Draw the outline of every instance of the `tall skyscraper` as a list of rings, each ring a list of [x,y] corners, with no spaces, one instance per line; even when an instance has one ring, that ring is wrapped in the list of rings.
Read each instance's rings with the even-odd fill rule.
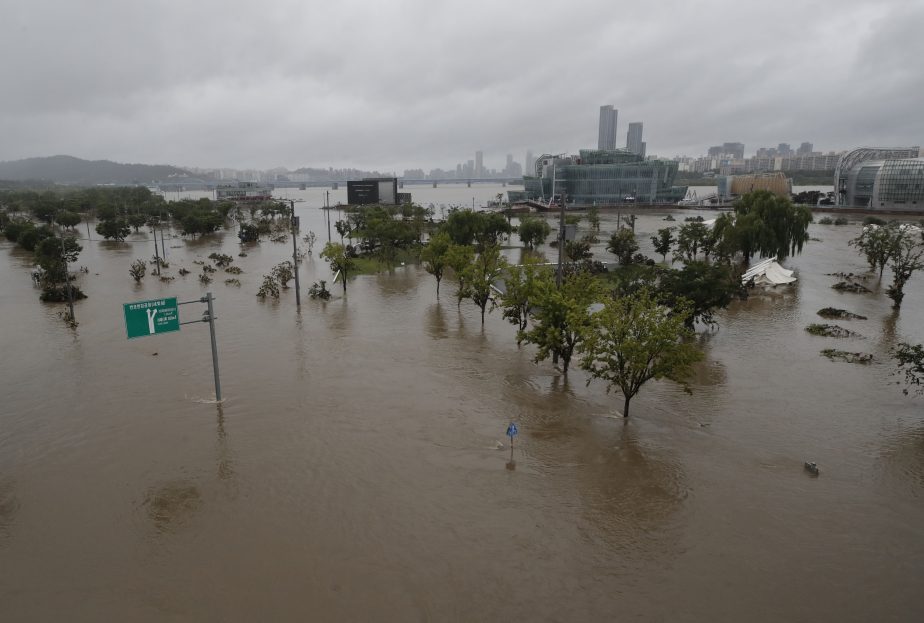
[[[475,156],[475,160],[474,177],[479,178],[484,177],[483,158],[483,151],[476,151]]]
[[[616,150],[617,120],[618,111],[611,105],[605,105],[600,107],[599,129],[598,136],[598,149],[603,150]]]
[[[643,122],[632,122],[628,124],[627,139],[626,147],[629,152],[639,155],[644,156],[642,136],[643,130]]]
[[[528,176],[535,176],[535,161],[532,150],[527,150],[524,163],[524,174]]]

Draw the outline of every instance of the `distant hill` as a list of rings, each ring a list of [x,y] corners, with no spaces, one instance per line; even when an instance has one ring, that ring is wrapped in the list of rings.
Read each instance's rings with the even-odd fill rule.
[[[167,165],[124,164],[105,160],[90,161],[63,155],[49,157],[31,158],[13,161],[0,162],[0,180],[46,180],[57,184],[80,185],[114,184],[119,185],[146,184],[156,181],[181,181],[196,179],[186,170]]]

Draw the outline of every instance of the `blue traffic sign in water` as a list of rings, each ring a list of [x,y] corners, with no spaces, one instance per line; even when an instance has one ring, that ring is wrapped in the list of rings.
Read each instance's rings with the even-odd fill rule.
[[[512,439],[514,436],[518,435],[518,429],[515,423],[511,422],[507,428],[506,435]]]

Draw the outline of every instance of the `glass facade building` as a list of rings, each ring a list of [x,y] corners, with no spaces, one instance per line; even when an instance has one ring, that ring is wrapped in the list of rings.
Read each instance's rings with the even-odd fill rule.
[[[860,148],[844,153],[839,159],[835,168],[834,183],[837,206],[889,210],[924,210],[924,199],[921,195],[924,182],[920,173],[922,160],[919,156],[920,148],[916,146],[905,148]]]
[[[891,150],[863,149],[849,152],[842,157],[835,172],[835,189],[838,206],[864,208],[871,210],[907,211],[924,212],[924,158],[917,157],[920,148],[913,148]]]
[[[581,150],[579,155],[569,157],[545,155],[538,160],[536,166],[536,176],[524,178],[525,191],[522,198],[541,201],[547,201],[554,196],[564,196],[569,206],[575,207],[632,203],[675,203],[683,199],[686,193],[686,186],[675,187],[673,183],[679,165],[675,162],[664,160],[646,160],[640,156],[624,150]]]

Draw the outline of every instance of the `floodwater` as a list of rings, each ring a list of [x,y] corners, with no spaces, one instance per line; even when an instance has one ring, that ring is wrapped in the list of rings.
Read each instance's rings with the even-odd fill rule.
[[[381,621],[919,621],[924,619],[924,398],[903,395],[886,353],[898,341],[924,342],[924,274],[913,277],[898,315],[874,278],[868,295],[836,293],[830,272],[863,272],[864,262],[847,243],[859,226],[813,226],[804,254],[786,262],[800,277],[794,286],[737,303],[719,315],[719,328],[699,337],[706,354],[688,396],[671,383],[651,383],[635,398],[629,423],[617,416],[622,400],[575,368],[566,379],[547,362],[534,365],[532,347],[517,348],[513,328],[495,310],[481,327],[477,307],[467,302],[457,309],[451,280],[437,299],[434,279],[414,265],[355,279],[327,303],[307,299],[307,285],[331,275],[317,255],[327,236],[319,189],[292,191],[304,230],[319,234],[314,257],[301,265],[302,307],[297,311],[293,287],[279,301],[262,302],[254,296],[264,273],[291,254],[291,244],[261,243],[240,259],[234,230],[201,240],[167,239],[171,275],[182,265],[194,273],[165,284],[149,276],[137,287],[127,273],[132,259],[153,255],[143,233],[122,244],[84,241],[82,287],[90,297],[77,305],[78,329],[70,330],[55,316],[62,306],[41,304],[31,282],[29,258],[10,243],[0,241],[0,621],[252,621],[256,620]],[[214,404],[208,327],[189,324],[179,332],[127,341],[121,303],[166,296],[195,299],[213,291],[224,403]],[[843,323],[863,337],[839,340],[809,336],[804,329],[824,306],[842,307],[869,317]],[[195,261],[216,250],[230,253],[244,270],[241,288],[224,285],[222,272],[209,287],[199,285]],[[868,366],[832,362],[818,355],[826,347],[872,352],[877,360]],[[663,224],[664,211],[640,216],[636,230],[649,254],[648,236]],[[503,433],[511,419],[520,426],[512,456]],[[182,306],[181,320],[197,319],[204,304]],[[501,187],[453,191],[494,197]],[[601,239],[615,228],[615,214],[606,213]],[[804,472],[803,461],[818,462],[819,478]]]

